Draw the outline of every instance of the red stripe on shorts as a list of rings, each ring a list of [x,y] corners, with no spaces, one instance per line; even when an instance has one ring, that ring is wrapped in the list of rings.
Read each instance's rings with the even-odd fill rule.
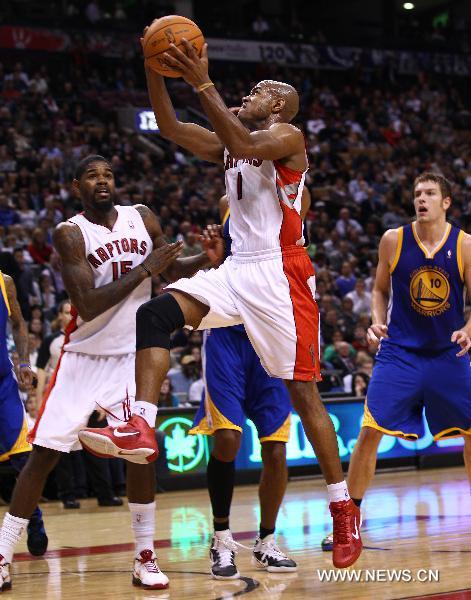
[[[304,248],[295,246],[282,250],[283,270],[288,281],[297,336],[295,365],[293,373],[293,379],[302,381],[321,380],[319,353],[319,310],[307,280],[315,274],[314,268]]]
[[[65,333],[64,341],[62,347],[60,356],[46,391],[43,397],[36,421],[32,429],[28,434],[27,439],[29,443],[34,443],[34,441],[41,418],[45,410],[46,404],[52,390],[56,382],[59,369],[64,352],[64,347],[69,341],[71,333],[77,329],[77,322],[78,312],[72,305],[71,310],[72,319],[67,327]]]

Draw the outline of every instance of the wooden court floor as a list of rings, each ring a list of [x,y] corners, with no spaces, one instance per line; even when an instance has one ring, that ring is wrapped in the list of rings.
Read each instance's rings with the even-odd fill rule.
[[[252,600],[318,598],[372,598],[379,600],[406,598],[430,598],[434,600],[471,600],[471,499],[469,485],[462,468],[425,471],[405,471],[379,474],[364,504],[364,525],[362,531],[365,549],[355,568],[344,571],[329,571],[332,567],[330,554],[322,552],[318,544],[331,527],[324,486],[320,478],[290,482],[279,520],[279,544],[299,563],[299,572],[289,574],[271,574],[252,568],[249,552],[240,551],[237,563],[243,579],[230,582],[213,581],[208,574],[207,550],[210,533],[210,510],[205,490],[167,493],[157,496],[157,520],[155,536],[161,569],[170,576],[170,589],[161,591],[145,591],[131,586],[132,537],[127,508],[98,508],[93,500],[84,501],[79,511],[64,511],[57,502],[43,505],[51,548],[44,558],[34,559],[28,554],[24,544],[19,548],[13,572],[13,588],[5,597],[40,600],[72,599],[162,599],[183,600],[245,598]],[[236,539],[246,545],[252,545],[258,521],[256,486],[244,486],[236,489],[231,523]],[[339,572],[361,581],[325,581]]]

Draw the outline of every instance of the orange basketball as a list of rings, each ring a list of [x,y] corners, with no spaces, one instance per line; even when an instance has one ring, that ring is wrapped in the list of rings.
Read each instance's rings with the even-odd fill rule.
[[[181,43],[181,39],[184,38],[192,44],[199,56],[205,41],[201,31],[195,23],[186,17],[175,15],[169,15],[156,20],[150,25],[144,37],[143,44],[143,48],[146,64],[158,73],[167,77],[180,77],[180,74],[169,67],[162,61],[162,56],[169,48],[171,43],[175,44],[180,50],[185,51],[185,47]]]

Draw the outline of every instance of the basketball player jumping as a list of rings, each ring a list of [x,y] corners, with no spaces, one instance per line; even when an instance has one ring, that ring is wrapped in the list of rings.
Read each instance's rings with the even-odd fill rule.
[[[224,327],[243,323],[248,336],[264,367],[271,375],[285,380],[292,402],[302,421],[307,437],[313,446],[327,483],[334,533],[333,563],[338,567],[346,567],[354,563],[360,555],[362,546],[359,532],[360,512],[351,500],[342,471],[334,428],[320,398],[315,382],[320,376],[319,343],[319,312],[314,297],[315,284],[314,269],[303,246],[302,222],[300,216],[301,194],[308,164],[302,132],[289,123],[298,113],[299,97],[293,86],[273,81],[262,81],[244,98],[237,116],[228,109],[208,76],[207,48],[199,58],[189,43],[185,41],[186,55],[173,45],[166,59],[198,93],[203,107],[215,131],[211,132],[195,124],[178,122],[162,77],[146,69],[150,97],[161,134],[203,159],[224,165],[227,192],[231,213],[230,231],[233,255],[218,268],[172,284],[170,292],[145,304],[138,310],[136,322],[137,335],[136,380],[138,401],[152,407],[156,404],[161,384],[169,368],[170,333],[185,324],[200,329]],[[114,455],[126,451],[138,452],[145,447],[138,435],[121,437],[122,432],[139,434],[139,429],[124,428],[81,431],[80,438],[84,445],[103,454]]]
[[[353,500],[358,507],[375,473],[377,447],[384,433],[413,441],[424,435],[422,416],[424,407],[427,421],[435,440],[463,436],[465,441],[464,457],[468,476],[471,482],[471,370],[468,352],[471,347],[471,320],[464,324],[464,288],[471,298],[471,236],[446,222],[446,213],[451,204],[451,184],[442,176],[435,173],[424,173],[414,180],[413,192],[416,220],[410,225],[387,231],[382,237],[379,248],[379,259],[372,299],[372,324],[368,331],[368,342],[379,346],[367,395],[363,425],[351,458],[348,475]],[[323,550],[332,550],[332,536],[327,536],[322,543]]]
[[[291,572],[297,569],[296,563],[282,552],[275,542],[274,536],[277,516],[287,486],[286,444],[289,440],[291,403],[286,387],[280,379],[270,377],[263,368],[242,325],[205,331],[203,349],[203,375],[205,383],[205,394],[195,418],[191,434],[212,435],[214,442],[207,468],[207,481],[213,516],[214,531],[210,551],[211,574],[214,579],[233,579],[241,577],[234,560],[239,546],[233,539],[229,524],[232,499],[235,481],[235,460],[240,447],[242,430],[245,418],[250,418],[256,427],[261,444],[262,468],[259,487],[260,511],[260,523],[259,534],[253,548],[252,562],[256,567],[273,572]],[[220,199],[220,211],[223,227],[226,258],[231,254],[231,239],[229,231],[230,215],[226,195]],[[305,188],[302,195],[301,217],[303,220],[310,205],[309,191]]]
[[[154,429],[156,410],[152,404],[129,403],[134,399],[135,333],[136,309],[151,296],[151,276],[161,273],[169,282],[185,275],[190,276],[198,269],[220,261],[223,253],[222,240],[215,232],[208,232],[202,241],[206,252],[191,258],[178,259],[182,243],[166,244],[157,217],[146,206],[115,206],[116,193],[113,172],[109,162],[101,156],[91,155],[79,163],[73,185],[82,200],[84,212],[59,225],[54,232],[54,244],[61,258],[63,279],[72,304],[73,317],[67,329],[62,353],[30,437],[34,447],[15,487],[9,512],[5,515],[0,534],[0,588],[11,587],[10,568],[14,547],[19,540],[38,501],[48,475],[59,459],[61,453],[81,448],[76,433],[86,425],[97,401],[108,414],[114,430],[119,434],[118,425],[128,397],[129,425],[139,428],[141,444],[151,449],[145,457],[125,456],[130,461],[138,461],[144,464],[127,464],[127,488],[136,546],[133,576],[133,584],[149,588],[166,588],[169,580],[158,568],[153,543],[155,512],[155,466],[147,463],[156,458]]]

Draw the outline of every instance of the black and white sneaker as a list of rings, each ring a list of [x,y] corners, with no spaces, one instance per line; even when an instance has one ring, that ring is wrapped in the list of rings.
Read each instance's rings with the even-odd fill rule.
[[[238,551],[239,544],[233,540],[230,530],[223,532],[219,532],[213,536],[209,553],[211,564],[211,573],[212,577],[219,580],[234,579],[240,578],[240,574],[235,564],[235,556]]]
[[[284,572],[293,572],[297,570],[297,563],[283,553],[275,543],[274,535],[270,534],[264,538],[257,537],[253,550],[252,564],[258,568],[277,573]]]

